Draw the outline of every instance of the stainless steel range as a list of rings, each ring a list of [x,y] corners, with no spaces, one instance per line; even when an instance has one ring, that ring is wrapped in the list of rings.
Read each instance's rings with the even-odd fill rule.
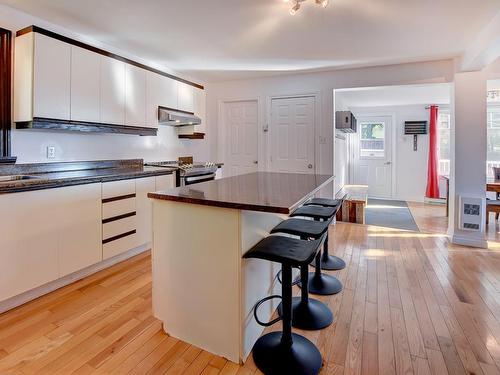
[[[176,186],[186,186],[207,181],[214,180],[216,176],[217,169],[222,165],[211,162],[201,163],[185,162],[186,158],[180,158],[180,161],[171,161],[149,162],[145,163],[146,166],[152,166],[176,169]]]

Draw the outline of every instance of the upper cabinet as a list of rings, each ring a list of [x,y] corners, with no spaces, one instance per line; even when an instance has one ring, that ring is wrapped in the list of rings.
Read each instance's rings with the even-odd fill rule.
[[[126,64],[125,69],[125,125],[132,126],[147,126],[146,119],[146,71],[130,64]]]
[[[33,26],[17,32],[14,62],[14,119],[18,129],[28,128],[78,130],[148,135],[155,135],[158,124],[158,107],[161,106],[195,113],[197,107],[196,84],[183,82],[178,78],[130,60],[37,27]]]
[[[74,46],[72,46],[71,53],[71,120],[76,121],[99,122],[100,118],[100,79],[101,75],[100,68],[100,56],[88,50]]]
[[[33,117],[54,118],[66,120],[70,119],[71,46],[40,34],[25,34],[16,40],[15,72],[14,81],[15,85],[14,114],[15,121],[30,121]]]
[[[40,34],[35,34],[34,45],[34,98],[33,102],[34,106],[33,113],[33,117],[54,118],[69,120],[70,116],[71,52],[71,46]]]
[[[100,75],[101,73],[100,98],[100,122],[106,124],[125,125],[125,63],[121,61],[104,56],[101,56]]]
[[[146,96],[147,114],[147,122],[148,126],[157,127],[158,125],[158,107],[161,106],[176,109],[178,108],[178,83],[176,80],[162,76],[153,72],[147,72],[147,81],[146,88],[147,92]]]
[[[184,111],[190,112],[194,112],[194,88],[186,83],[180,82],[178,84],[178,109]]]

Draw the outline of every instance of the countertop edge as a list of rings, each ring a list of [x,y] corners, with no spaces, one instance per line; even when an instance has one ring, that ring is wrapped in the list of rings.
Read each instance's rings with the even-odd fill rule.
[[[308,193],[301,199],[290,207],[273,207],[250,204],[238,203],[200,199],[189,197],[182,197],[170,195],[165,192],[152,192],[148,193],[148,198],[163,201],[168,201],[192,204],[215,207],[233,209],[271,213],[285,214],[288,215],[301,205],[308,199],[334,180],[335,176],[333,175],[309,193]]]
[[[0,185],[0,195],[40,190],[52,189],[73,186],[116,181],[141,178],[168,175],[175,173],[175,170],[169,169],[164,170],[132,172],[125,172],[121,175],[117,174],[107,176],[87,177],[76,177],[64,179],[45,180],[39,181],[35,180],[31,180],[28,182],[19,183],[19,186],[11,186],[3,188]]]

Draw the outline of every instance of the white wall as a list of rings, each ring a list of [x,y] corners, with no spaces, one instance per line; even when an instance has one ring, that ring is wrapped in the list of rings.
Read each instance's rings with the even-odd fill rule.
[[[218,109],[220,101],[229,100],[258,99],[260,112],[259,118],[261,127],[266,125],[268,109],[267,101],[271,96],[319,93],[320,97],[321,114],[316,145],[319,149],[319,158],[316,162],[319,173],[332,173],[333,169],[334,141],[333,116],[333,90],[341,88],[379,86],[426,83],[452,82],[454,65],[451,60],[431,62],[406,64],[357,69],[341,70],[303,74],[294,74],[247,80],[239,80],[208,84],[207,113],[209,127],[219,122],[218,115]],[[264,169],[268,158],[267,151],[267,133],[262,133],[259,160],[259,168]],[[217,155],[217,137],[212,137],[210,144],[210,155]],[[216,133],[215,129],[211,129],[212,135]]]
[[[147,160],[167,160],[175,159],[179,156],[193,155],[196,160],[204,161],[210,159],[208,144],[210,140],[179,140],[175,128],[162,126],[159,130],[157,137],[145,137],[126,135],[96,134],[89,134],[69,132],[39,131],[31,130],[12,130],[12,154],[18,157],[18,162],[38,162],[134,158],[143,158]],[[30,25],[36,25],[99,47],[115,53],[149,65],[147,61],[111,47],[94,40],[89,40],[68,30],[18,11],[6,6],[0,5],[0,26],[12,30],[14,35],[16,31]],[[46,147],[50,145],[56,147],[56,159],[46,159]],[[206,138],[210,138],[209,133]]]

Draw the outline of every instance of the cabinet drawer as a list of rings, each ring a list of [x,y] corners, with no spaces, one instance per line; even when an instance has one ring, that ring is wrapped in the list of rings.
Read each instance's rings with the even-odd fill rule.
[[[104,220],[115,217],[134,212],[136,211],[136,201],[135,197],[126,199],[118,200],[102,204],[102,219]]]
[[[129,180],[124,180],[102,183],[102,197],[103,201],[108,199],[120,197],[135,194],[135,182],[134,178]]]
[[[123,253],[136,247],[136,234],[132,232],[132,234],[110,242],[103,244],[103,259],[108,259],[117,255]]]
[[[102,227],[103,235],[103,239],[105,240],[137,229],[137,217],[134,212],[135,215],[118,220],[116,220],[111,222],[103,223],[103,229]]]

